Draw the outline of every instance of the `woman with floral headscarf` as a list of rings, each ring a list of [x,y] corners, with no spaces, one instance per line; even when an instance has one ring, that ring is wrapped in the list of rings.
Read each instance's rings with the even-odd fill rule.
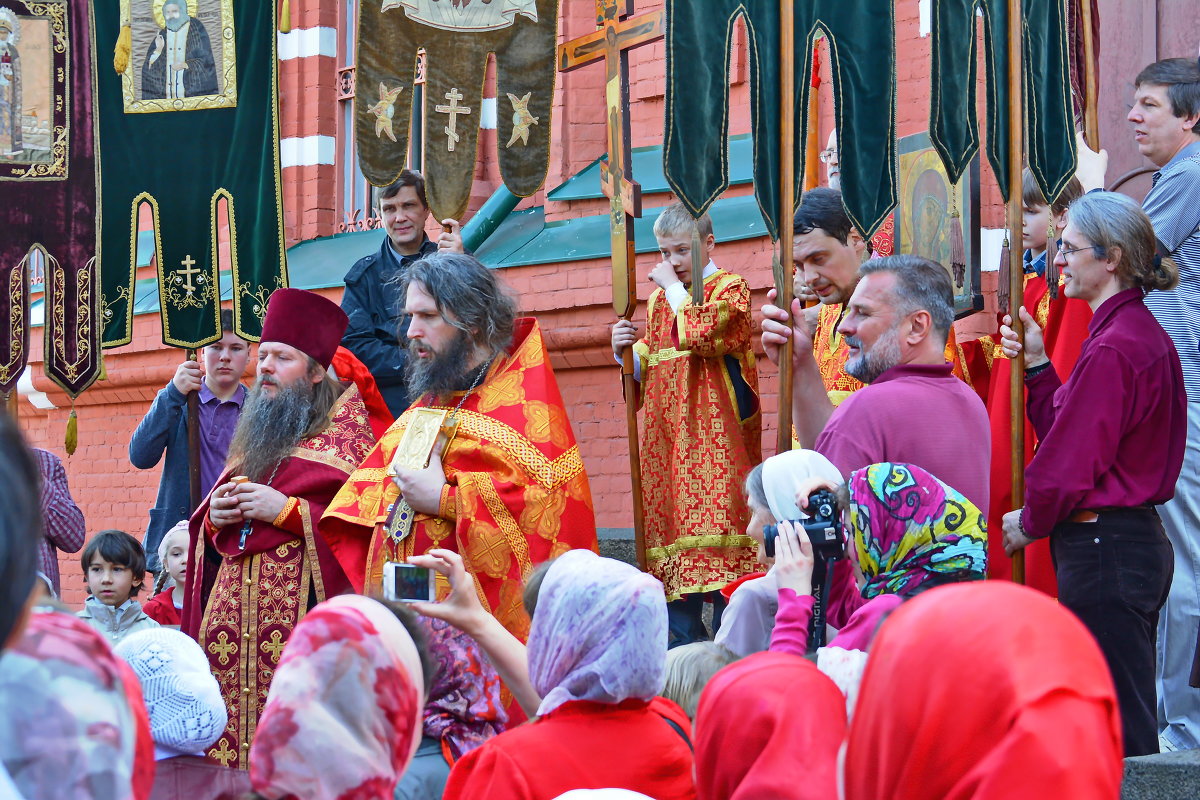
[[[390,609],[375,601],[359,595],[340,595],[312,608],[296,627],[282,653],[250,751],[250,778],[255,794],[267,800],[333,800],[337,798],[389,798],[420,742],[425,679],[420,654],[407,629]]]
[[[800,488],[798,500],[806,502],[808,494],[816,488],[828,488],[843,494],[844,524],[848,531],[849,565],[835,569],[828,610],[829,623],[841,630],[831,644],[847,650],[866,650],[880,619],[904,599],[940,583],[982,579],[986,573],[987,545],[986,518],[968,499],[918,466],[885,462],[854,470],[844,489],[818,480]],[[814,602],[811,595],[812,549],[803,531],[783,524],[776,546],[780,600],[770,649],[803,654]]]
[[[682,800],[694,797],[689,720],[676,705],[656,696],[664,685],[668,617],[661,583],[631,566],[584,550],[571,550],[548,564],[538,590],[527,651],[529,682],[540,699],[536,720],[498,735],[454,764],[444,797],[448,800],[467,798],[550,800],[574,788],[619,788],[640,792],[652,798]]]

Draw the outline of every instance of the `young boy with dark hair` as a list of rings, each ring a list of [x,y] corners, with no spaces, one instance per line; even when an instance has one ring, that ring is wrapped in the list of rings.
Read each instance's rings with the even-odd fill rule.
[[[108,530],[99,532],[85,547],[80,559],[89,593],[85,606],[77,615],[107,638],[111,645],[115,645],[132,632],[158,627],[158,623],[145,614],[136,598],[145,578],[146,564],[145,552],[137,539],[125,532],[117,530]]]
[[[633,347],[636,378],[641,382],[644,414],[641,457],[647,571],[662,581],[667,595],[671,647],[709,638],[701,620],[705,597],[714,603],[713,631],[717,629],[725,602],[718,590],[756,568],[756,549],[744,533],[750,516],[741,487],[749,470],[761,460],[761,424],[749,286],[742,276],[719,269],[710,259],[716,243],[708,215],[695,219],[680,202],[663,210],[653,225],[661,259],[648,276],[657,287],[649,297],[645,335],[640,338],[633,322],[618,319],[611,336],[614,357],[620,362],[627,347]],[[695,303],[691,296],[693,235],[698,233],[703,253],[703,302]]]

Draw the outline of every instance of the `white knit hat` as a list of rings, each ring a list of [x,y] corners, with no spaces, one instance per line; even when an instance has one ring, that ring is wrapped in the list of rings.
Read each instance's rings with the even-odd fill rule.
[[[191,638],[177,630],[162,627],[135,632],[114,647],[114,652],[131,666],[140,681],[159,758],[183,754],[201,755],[219,738],[227,723],[227,711],[217,682],[201,647]]]

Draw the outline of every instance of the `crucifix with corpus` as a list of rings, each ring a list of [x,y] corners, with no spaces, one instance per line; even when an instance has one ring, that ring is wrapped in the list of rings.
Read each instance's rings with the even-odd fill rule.
[[[607,162],[601,163],[601,180],[603,191],[610,201],[610,228],[613,280],[613,305],[617,315],[628,321],[636,308],[635,242],[633,220],[641,215],[640,186],[632,178],[630,144],[628,50],[664,38],[664,12],[660,10],[633,17],[633,0],[596,0],[597,30],[560,45],[558,51],[558,71],[567,72],[603,60],[606,71]],[[627,409],[627,420],[633,493],[634,528],[639,567],[645,570],[645,546],[642,522],[641,472],[638,445],[637,409],[637,385],[634,375],[633,348],[626,348],[622,370],[622,377]]]

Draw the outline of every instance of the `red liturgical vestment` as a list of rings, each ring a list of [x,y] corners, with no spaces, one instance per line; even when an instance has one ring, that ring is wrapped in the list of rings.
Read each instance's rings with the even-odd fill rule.
[[[206,653],[225,700],[229,719],[226,730],[207,755],[224,766],[247,769],[246,759],[274,671],[291,631],[312,605],[352,589],[316,525],[328,503],[375,442],[366,410],[356,388],[351,387],[333,404],[328,425],[317,435],[301,441],[279,468],[269,485],[289,498],[283,512],[271,523],[254,520],[243,550],[240,546],[241,523],[214,530],[208,519],[210,498],[206,498],[190,519],[190,541],[182,630],[197,640]],[[228,481],[228,468],[217,483]]]
[[[761,460],[761,422],[755,361],[751,346],[753,334],[749,287],[742,276],[719,270],[704,279],[704,304],[697,306],[689,299],[676,313],[660,288],[649,299],[646,335],[634,345],[642,383],[643,421],[641,460],[647,569],[664,584],[668,600],[678,599],[684,594],[716,590],[757,568],[756,545],[744,534],[750,515],[742,489],[747,472]]]

